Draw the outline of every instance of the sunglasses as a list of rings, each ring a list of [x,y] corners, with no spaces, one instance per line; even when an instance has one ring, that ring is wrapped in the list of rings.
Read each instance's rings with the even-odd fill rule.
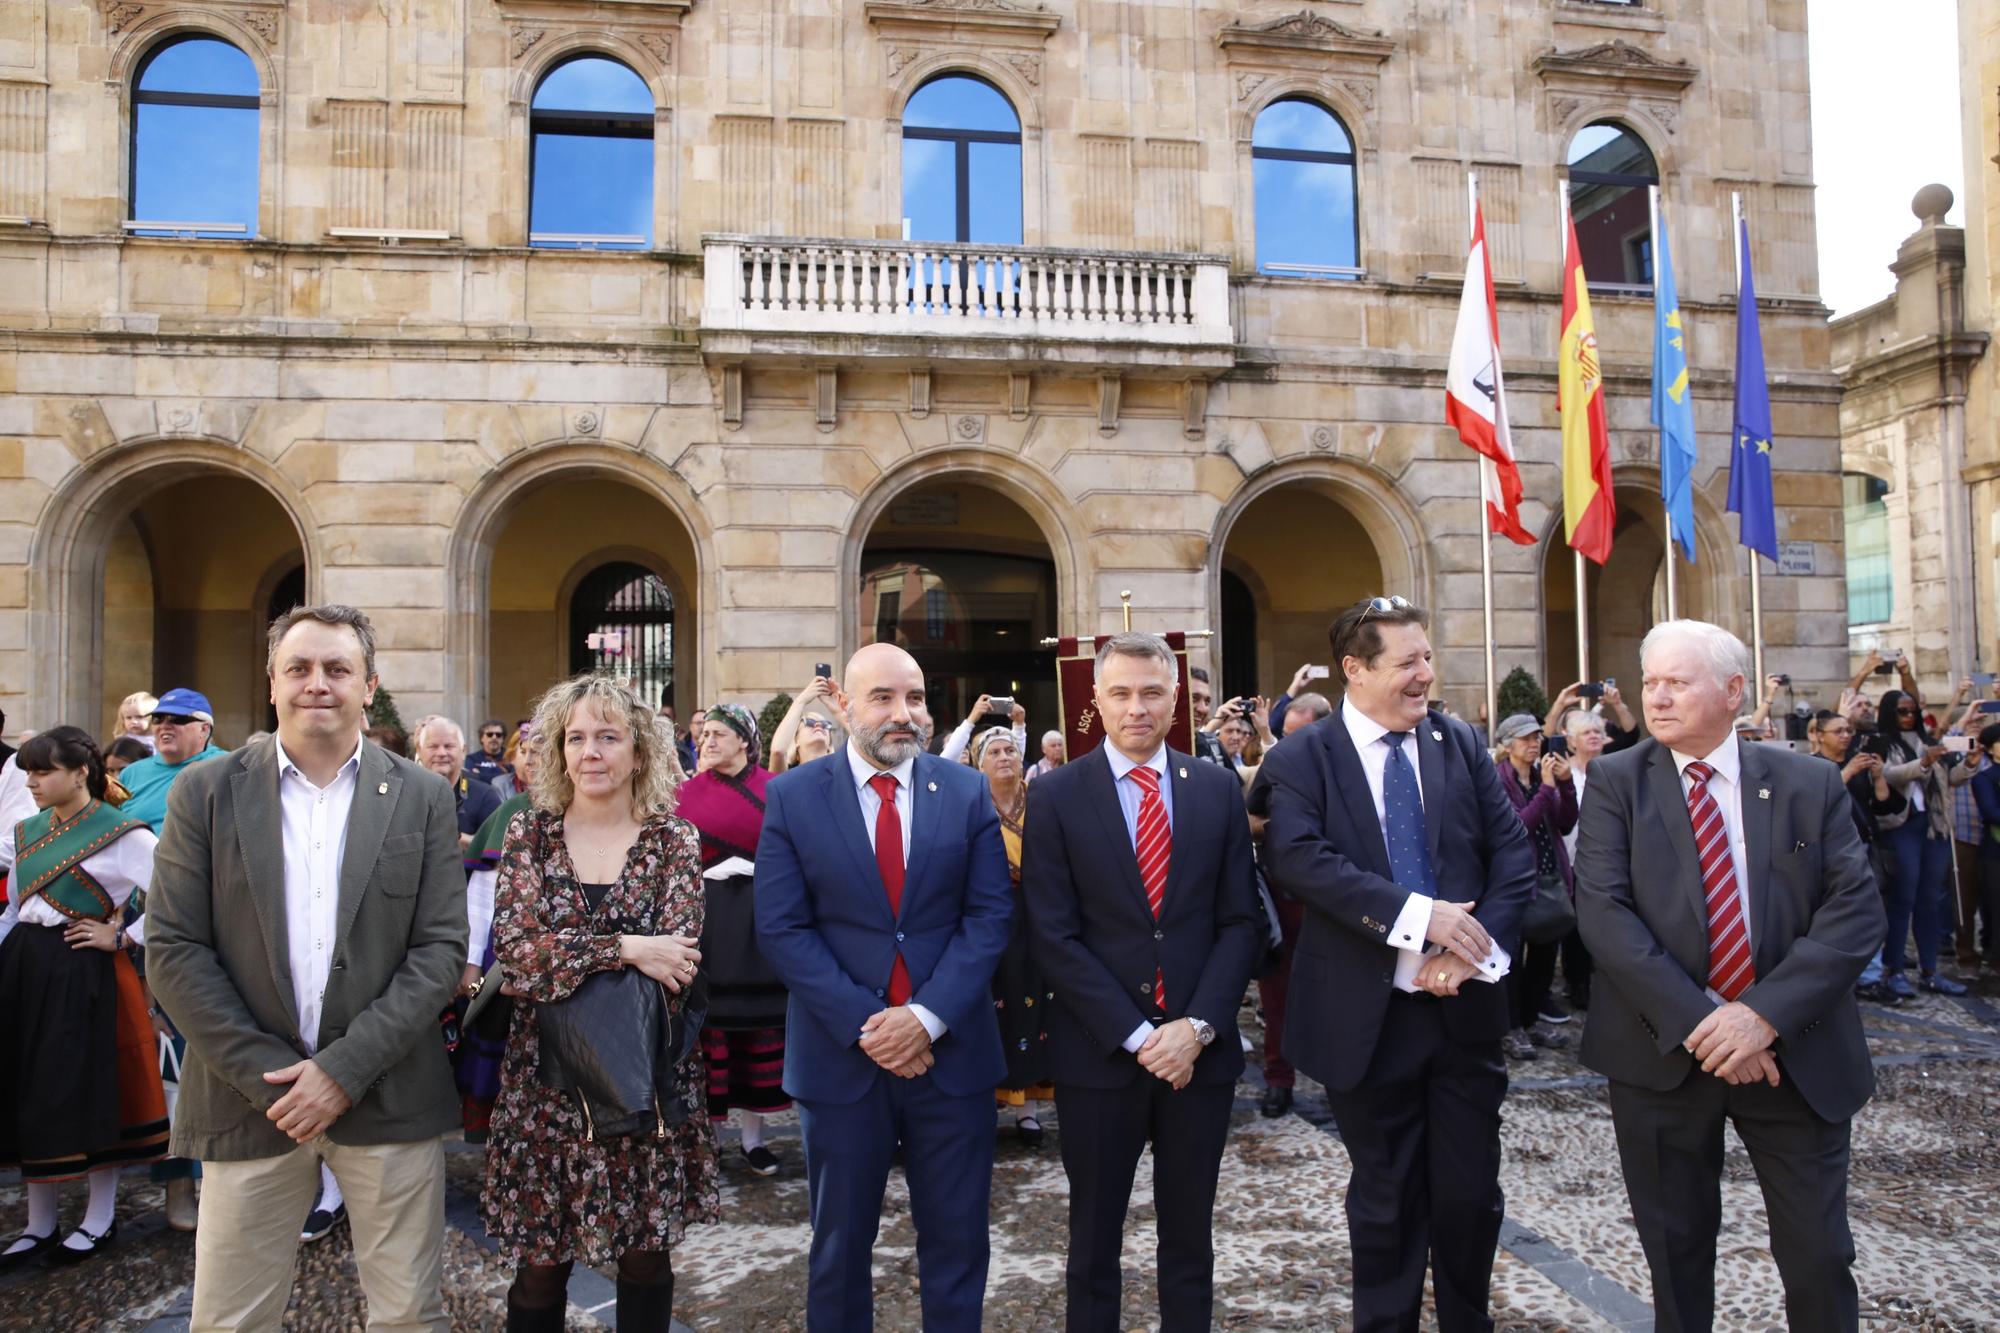
[[[1398,594],[1386,597],[1379,596],[1369,599],[1361,619],[1364,623],[1370,614],[1388,614],[1393,611],[1411,609],[1413,604]]]
[[[831,723],[823,718],[809,717],[801,720],[801,726],[811,730],[830,731]]]
[[[154,713],[152,717],[155,725],[165,725],[174,726],[187,725],[201,720],[190,715]]]
[[[505,734],[504,731],[496,730],[481,732],[482,739],[497,739],[504,738]]]

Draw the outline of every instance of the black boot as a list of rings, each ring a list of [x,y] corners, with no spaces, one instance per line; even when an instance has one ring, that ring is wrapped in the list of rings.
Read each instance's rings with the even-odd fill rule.
[[[663,1282],[655,1284],[640,1284],[621,1278],[616,1283],[616,1325],[620,1333],[668,1333],[671,1326],[671,1313],[674,1283],[670,1273]]]
[[[531,1307],[518,1304],[510,1290],[508,1295],[506,1329],[508,1333],[563,1333],[566,1317],[566,1305],[547,1307]]]

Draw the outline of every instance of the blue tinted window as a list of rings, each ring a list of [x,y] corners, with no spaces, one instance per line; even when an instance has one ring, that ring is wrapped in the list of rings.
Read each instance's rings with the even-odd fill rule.
[[[903,139],[903,211],[912,240],[1017,245],[1023,240],[1020,121],[1009,101],[991,85],[967,76],[943,76],[928,83],[913,96],[905,108]]]
[[[1252,152],[1257,265],[1260,272],[1303,277],[1354,277],[1350,270],[1359,267],[1355,171],[1352,138],[1336,116],[1318,104],[1300,99],[1284,99],[1263,110],[1253,127]]]
[[[134,84],[131,153],[131,219],[136,222],[176,223],[203,236],[255,235],[258,215],[259,89],[256,68],[245,54],[226,42],[209,38],[188,38],[158,46],[141,64]]]
[[[1587,280],[1597,284],[1651,286],[1652,275],[1650,187],[1658,182],[1657,166],[1645,142],[1617,123],[1601,122],[1586,126],[1572,139],[1567,156],[1572,221],[1577,234],[1579,253]]]
[[[642,248],[652,245],[654,102],[649,88],[630,68],[604,57],[585,56],[561,64],[542,80],[531,103],[532,181],[530,204],[530,245],[555,247]]]

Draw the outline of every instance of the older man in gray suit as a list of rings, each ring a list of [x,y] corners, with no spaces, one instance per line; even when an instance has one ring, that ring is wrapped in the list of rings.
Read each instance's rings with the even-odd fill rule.
[[[1775,746],[1741,743],[1732,730],[1751,665],[1744,644],[1723,629],[1699,621],[1669,621],[1648,633],[1641,650],[1648,741],[1592,762],[1575,864],[1578,922],[1602,983],[1594,993],[1580,1055],[1608,1079],[1613,1122],[1635,1224],[1650,1266],[1659,1333],[1704,1333],[1713,1326],[1725,1122],[1735,1124],[1762,1187],[1791,1328],[1829,1333],[1857,1328],[1858,1304],[1846,1204],[1851,1118],[1873,1091],[1873,1073],[1853,990],[1884,938],[1884,912],[1835,766]]]
[[[345,1193],[370,1330],[447,1329],[441,1293],[444,1210],[443,1134],[458,1124],[457,1093],[436,1025],[464,966],[467,922],[452,792],[441,778],[362,739],[363,716],[376,686],[373,631],[365,614],[348,606],[297,607],[271,625],[268,668],[277,736],[191,770],[174,785],[147,904],[150,979],[157,1000],[188,1040],[173,1134],[174,1152],[205,1163],[205,1192],[197,1240],[192,1329],[277,1329],[287,1303],[295,1250],[325,1160]]]

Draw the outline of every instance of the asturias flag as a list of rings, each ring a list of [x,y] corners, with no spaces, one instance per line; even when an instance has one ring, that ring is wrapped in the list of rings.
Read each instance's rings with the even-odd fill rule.
[[[1601,565],[1608,561],[1614,539],[1615,509],[1598,347],[1573,221],[1567,222],[1561,333],[1558,351],[1558,404],[1561,424],[1563,489],[1566,535],[1571,546]]]
[[[1523,488],[1511,441],[1504,396],[1504,381],[1497,335],[1497,317],[1482,210],[1475,208],[1473,233],[1462,297],[1447,370],[1446,421],[1456,429],[1462,441],[1480,455],[1490,531],[1501,533],[1518,544],[1533,545],[1534,539],[1520,523],[1519,509]]]
[[[1740,273],[1737,309],[1736,379],[1727,509],[1740,515],[1739,542],[1774,561],[1778,559],[1771,458],[1773,434],[1751,260],[1747,219],[1739,225]]]
[[[1695,562],[1695,531],[1691,488],[1697,457],[1685,333],[1679,305],[1664,214],[1658,218],[1653,237],[1656,256],[1655,287],[1655,340],[1650,418],[1659,430],[1662,497],[1673,543],[1678,543],[1686,560]]]

